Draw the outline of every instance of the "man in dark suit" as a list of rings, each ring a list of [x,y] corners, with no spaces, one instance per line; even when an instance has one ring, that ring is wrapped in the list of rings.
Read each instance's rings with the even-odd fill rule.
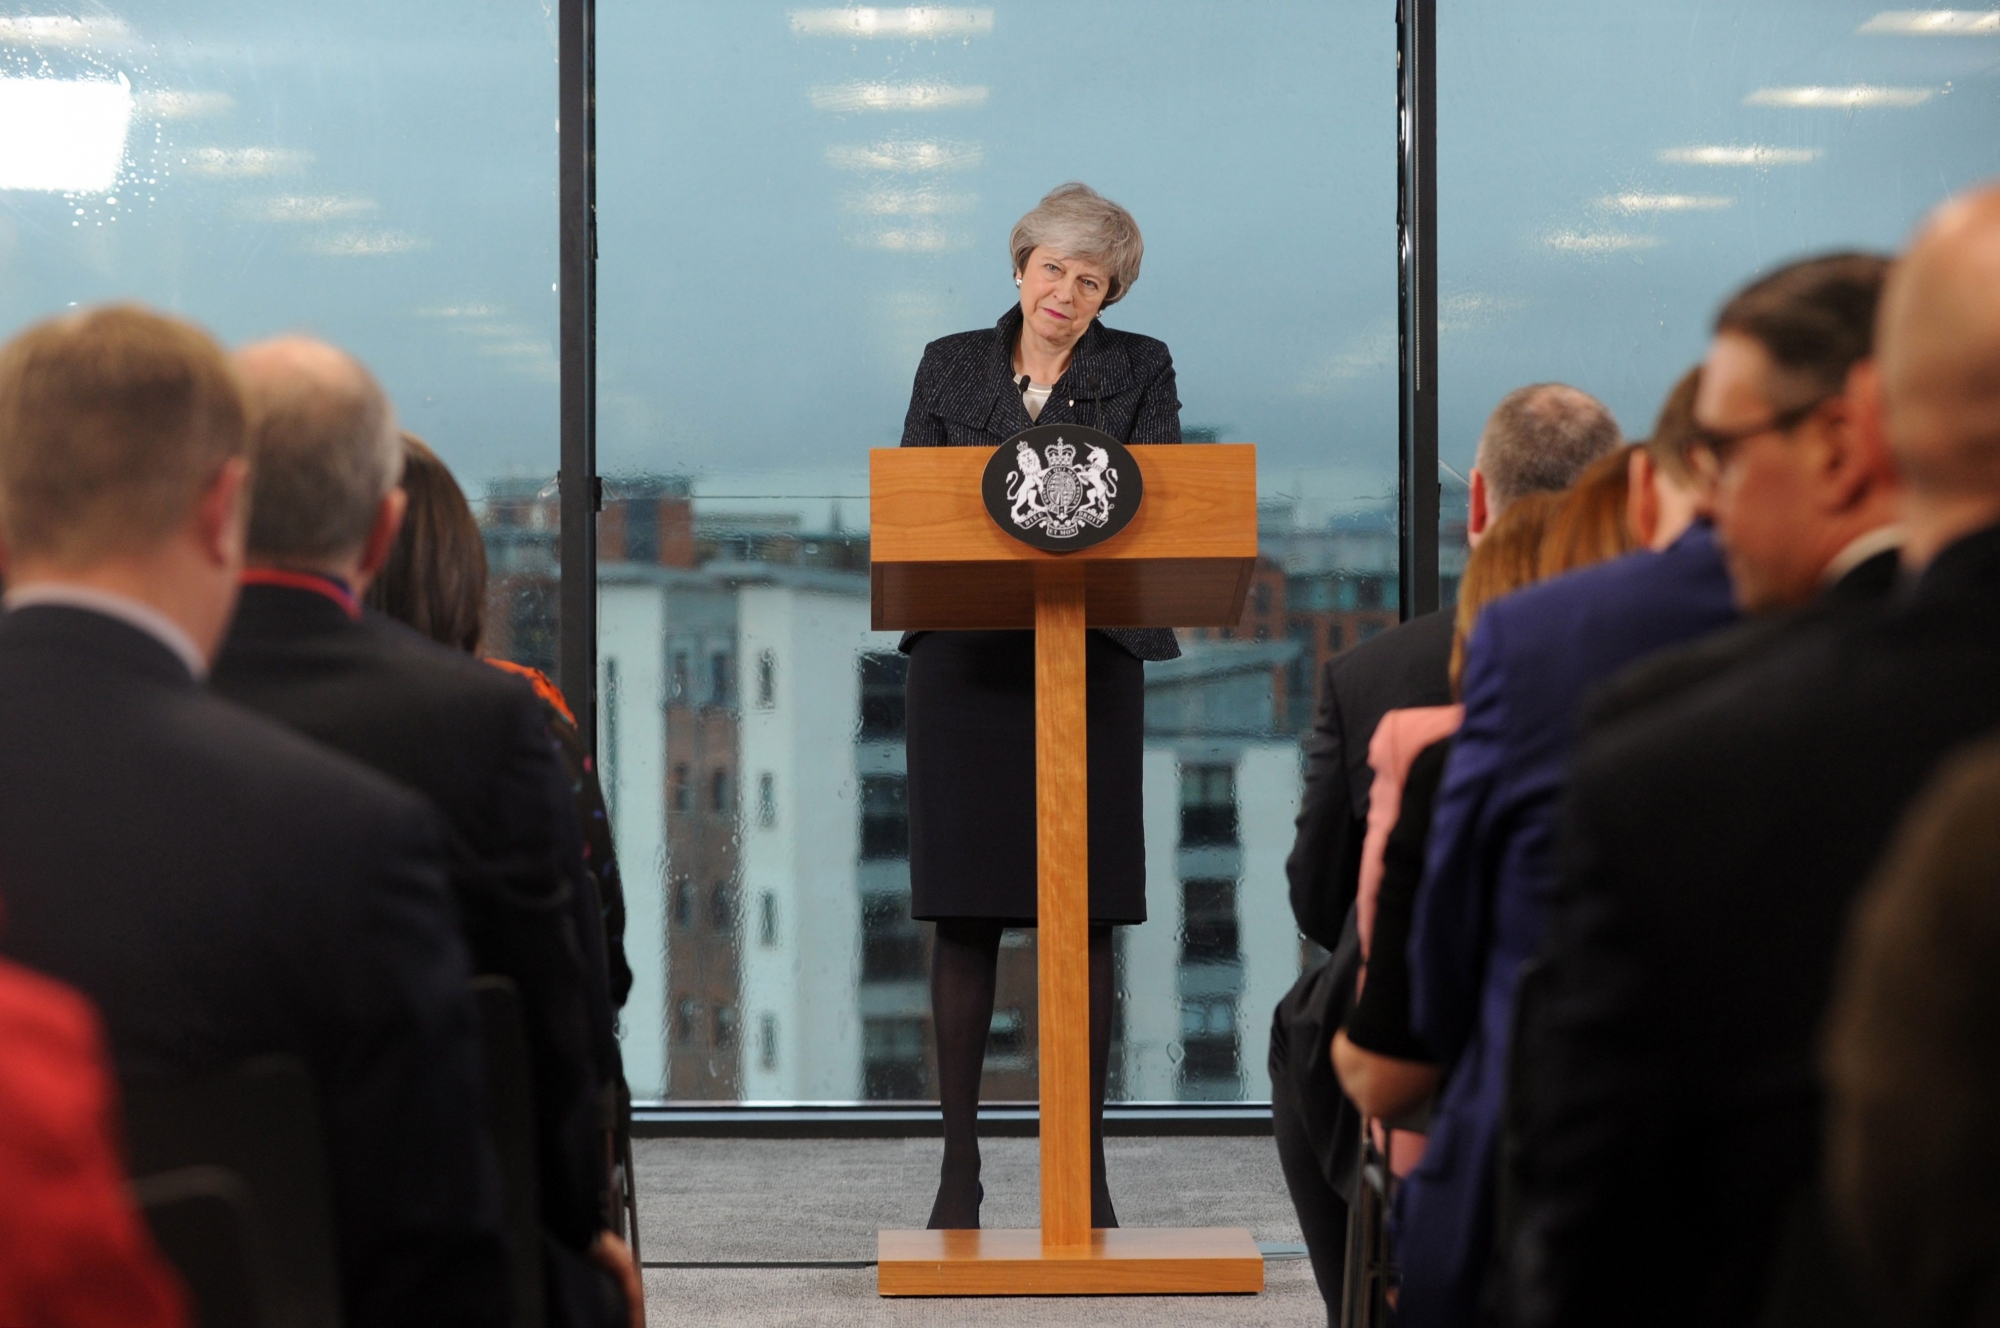
[[[1521,1324],[1747,1324],[1758,1317],[1782,1210],[1815,1179],[1821,1094],[1813,1059],[1835,952],[1851,899],[1910,800],[1946,755],[2000,724],[2000,392],[2000,189],[1990,187],[1942,208],[1890,276],[1881,304],[1874,366],[1857,369],[1851,394],[1864,429],[1879,418],[1906,485],[1904,565],[1921,573],[1910,593],[1878,612],[1813,633],[1593,737],[1576,764],[1545,954],[1544,986],[1521,1025],[1519,1226],[1506,1250],[1508,1317]]]
[[[244,592],[213,677],[216,691],[367,764],[428,797],[453,829],[454,881],[475,963],[520,985],[535,1080],[543,1225],[553,1239],[547,1266],[553,1301],[567,1308],[556,1321],[578,1324],[623,1320],[591,1257],[622,1278],[630,1259],[605,1227],[604,1087],[613,1055],[602,930],[571,800],[539,705],[526,683],[358,606],[357,599],[392,547],[403,510],[401,439],[385,396],[365,368],[330,345],[290,338],[249,348],[237,356],[254,421],[256,465]]]
[[[131,1076],[197,1073],[268,1053],[300,1056],[316,1081],[326,1128],[346,1322],[359,1325],[501,1325],[508,1321],[508,1272],[493,1154],[482,1130],[482,1077],[467,959],[446,877],[442,824],[418,796],[199,687],[237,599],[250,453],[241,390],[222,353],[197,329],[133,308],[111,308],[38,325],[0,351],[0,546],[5,546],[8,609],[0,629],[0,872],[7,912],[5,953],[80,989],[100,1008],[120,1073]]]
[[[1330,1307],[1341,1291],[1347,1212],[1358,1162],[1359,1118],[1341,1091],[1330,1060],[1330,1044],[1352,1001],[1360,956],[1351,921],[1371,782],[1367,759],[1369,741],[1382,715],[1393,708],[1449,704],[1448,668],[1454,615],[1445,611],[1420,616],[1330,659],[1322,679],[1315,728],[1306,745],[1306,775],[1295,844],[1287,863],[1292,907],[1301,932],[1334,954],[1304,975],[1275,1010],[1269,1064],[1273,1087],[1274,1132],[1287,1183],[1306,1238],[1319,1288]],[[1508,503],[1529,493],[1561,490],[1620,440],[1617,424],[1603,404],[1572,387],[1546,382],[1519,389],[1505,397],[1485,423],[1472,472],[1467,534],[1475,544]]]
[[[1788,264],[1753,283],[1731,299],[1717,317],[1714,340],[1699,374],[1692,422],[1718,470],[1713,516],[1746,623],[1637,664],[1600,689],[1589,707],[1586,731],[1697,685],[1825,619],[1885,599],[1897,582],[1901,490],[1892,459],[1875,431],[1860,428],[1846,390],[1849,375],[1872,351],[1874,316],[1889,260],[1872,254],[1842,253]],[[1808,397],[1816,403],[1786,430],[1742,431],[1784,414],[1790,404]]]

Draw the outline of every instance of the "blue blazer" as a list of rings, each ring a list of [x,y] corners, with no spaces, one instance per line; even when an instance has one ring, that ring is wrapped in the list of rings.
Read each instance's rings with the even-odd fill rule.
[[[1447,1070],[1424,1158],[1398,1195],[1396,1231],[1402,1278],[1398,1321],[1407,1328],[1473,1323],[1493,1237],[1494,1159],[1502,1112],[1513,993],[1519,967],[1539,951],[1560,797],[1584,699],[1592,687],[1643,656],[1725,626],[1737,617],[1725,566],[1711,527],[1700,522],[1662,553],[1639,552],[1526,588],[1485,608],[1468,645],[1463,691],[1466,710],[1438,796],[1410,941],[1413,1028]]]

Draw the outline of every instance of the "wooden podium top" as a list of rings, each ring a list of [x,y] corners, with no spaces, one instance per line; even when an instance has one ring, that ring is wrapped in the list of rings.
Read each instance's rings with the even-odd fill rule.
[[[1036,566],[1068,562],[1084,566],[1087,625],[1098,627],[1233,626],[1239,621],[1257,551],[1255,449],[1252,444],[1182,444],[1131,448],[1144,474],[1144,498],[1129,527],[1101,544],[1071,553],[1045,553],[1004,534],[987,513],[981,495],[981,474],[995,449],[983,447],[875,449],[870,456],[872,626],[877,630],[1029,628],[1033,626]]]

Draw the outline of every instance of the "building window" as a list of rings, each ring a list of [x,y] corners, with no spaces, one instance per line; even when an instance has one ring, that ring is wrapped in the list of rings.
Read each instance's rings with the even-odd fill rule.
[[[864,895],[863,899],[862,982],[869,983],[921,981],[927,974],[923,930],[909,915],[910,901],[906,893]]]
[[[761,1069],[769,1071],[778,1068],[777,1023],[774,1013],[762,1013],[759,1022],[759,1063]]]
[[[774,782],[774,776],[770,773],[766,772],[759,775],[757,813],[759,825],[766,828],[775,826],[777,821],[777,813]]]
[[[1239,842],[1233,766],[1224,765],[1186,765],[1181,768],[1181,842],[1183,846],[1230,845]]]
[[[768,947],[777,945],[778,935],[777,902],[776,893],[765,891],[760,894],[759,936],[760,944]]]
[[[737,1039],[737,1012],[734,1006],[726,1003],[715,1006],[713,1013],[713,1047],[718,1050],[727,1050],[735,1047]]]
[[[1179,1069],[1183,1080],[1230,1080],[1239,1075],[1235,1004],[1229,998],[1184,999],[1181,1009],[1182,1017],[1181,1037],[1183,1056]]]
[[[925,1022],[918,1016],[866,1018],[863,1025],[864,1096],[872,1100],[920,1100],[928,1096]]]
[[[731,783],[730,773],[726,768],[718,767],[712,772],[710,780],[710,811],[717,813],[727,813],[730,809],[730,799]]]
[[[1028,1052],[1027,1023],[1022,1010],[1017,1007],[996,1009],[990,1022],[985,1061],[1008,1067],[1026,1065]]]
[[[711,703],[720,706],[731,704],[734,698],[734,676],[731,656],[725,652],[716,652],[711,657]]]
[[[674,1040],[677,1046],[691,1046],[695,1043],[700,1015],[699,1003],[692,999],[682,998],[675,1003]]]
[[[1181,961],[1184,965],[1230,963],[1240,961],[1240,930],[1236,904],[1237,882],[1229,879],[1193,879],[1182,882],[1182,942]]]
[[[717,881],[713,887],[710,900],[711,930],[718,934],[727,935],[732,933],[736,925],[736,903],[734,888],[727,881]]]
[[[693,799],[690,768],[686,763],[677,763],[672,768],[669,781],[669,804],[672,811],[685,812],[691,810]]]
[[[901,741],[905,732],[905,687],[909,658],[899,652],[865,653],[860,658],[860,738],[864,741]]]
[[[756,688],[757,704],[760,708],[770,709],[775,703],[777,661],[774,650],[767,649],[760,652],[758,659]]]
[[[864,776],[861,781],[861,857],[865,860],[900,859],[908,856],[909,827],[906,777],[900,775]]]
[[[672,915],[675,926],[683,929],[690,928],[693,920],[693,891],[691,882],[684,878],[675,880],[673,885],[672,904]]]
[[[669,697],[673,700],[687,702],[690,685],[690,658],[687,650],[675,650],[672,655],[671,676]]]

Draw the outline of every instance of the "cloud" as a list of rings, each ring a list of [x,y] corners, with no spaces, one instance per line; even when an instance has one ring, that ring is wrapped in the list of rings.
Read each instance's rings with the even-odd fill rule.
[[[1813,86],[1761,88],[1747,96],[1743,104],[1749,106],[1844,109],[1907,108],[1922,105],[1935,95],[1935,89],[1919,87],[1894,87],[1878,85]]]
[[[256,219],[280,223],[332,221],[372,214],[380,208],[373,199],[345,196],[275,196],[246,203],[245,210]]]
[[[155,89],[139,92],[134,100],[137,114],[158,120],[185,120],[218,117],[234,110],[235,102],[228,94],[216,91],[176,90]]]
[[[1735,200],[1725,196],[1660,193],[1625,192],[1598,198],[1597,207],[1630,215],[1648,213],[1713,210],[1730,207]]]
[[[1748,145],[1706,145],[1664,149],[1658,153],[1658,160],[1671,164],[1700,165],[1761,168],[1778,165],[1803,165],[1819,160],[1824,150],[1816,148],[1797,148],[1752,144]]]

